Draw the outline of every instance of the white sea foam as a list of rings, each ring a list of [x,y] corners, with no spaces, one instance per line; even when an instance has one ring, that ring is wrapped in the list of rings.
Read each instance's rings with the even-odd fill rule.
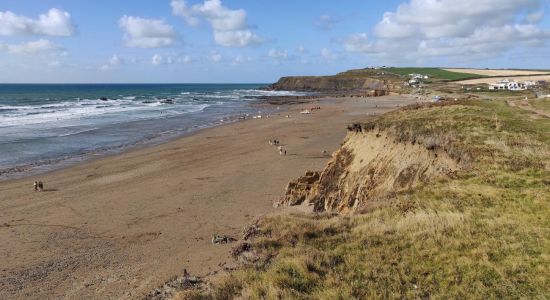
[[[150,103],[143,103],[130,100],[114,100],[110,101],[92,100],[84,100],[77,102],[65,102],[31,106],[12,106],[2,105],[0,109],[11,109],[7,112],[0,113],[0,127],[44,124],[56,122],[94,118],[104,115],[115,115],[119,114],[127,120],[132,120],[132,113],[141,113],[134,116],[135,119],[142,119],[144,114],[149,113],[153,115],[157,112],[168,110],[175,111],[182,113],[200,111],[209,105],[198,104],[164,104],[157,101]]]
[[[83,133],[88,132],[99,129],[98,127],[92,127],[94,128],[90,128],[79,130],[70,131],[66,133],[59,134],[56,136],[63,137],[79,134]]]

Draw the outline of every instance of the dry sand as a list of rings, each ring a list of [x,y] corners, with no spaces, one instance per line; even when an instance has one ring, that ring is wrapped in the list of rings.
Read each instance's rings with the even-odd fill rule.
[[[528,81],[536,81],[541,80],[550,81],[550,75],[541,75],[537,76],[525,76],[513,77],[515,76],[499,77],[486,78],[476,79],[464,80],[455,82],[455,83],[460,84],[488,84],[495,83],[499,81],[504,79],[515,80],[519,82]]]
[[[321,170],[329,158],[321,156],[322,149],[333,151],[338,148],[346,133],[345,126],[355,120],[365,120],[367,114],[381,113],[415,101],[412,97],[390,96],[356,101],[358,98],[320,101],[322,109],[310,115],[299,115],[297,110],[314,104],[290,107],[291,118],[284,118],[285,113],[269,118],[249,120],[205,130],[166,144],[99,159],[39,176],[0,183],[0,299],[83,299],[140,298],[173,276],[182,274],[184,267],[193,275],[203,276],[222,270],[231,263],[228,253],[231,245],[213,245],[210,238],[216,233],[238,237],[243,227],[257,217],[275,210],[271,205],[282,196],[287,182],[309,170]],[[278,138],[289,153],[281,157],[268,140]],[[34,193],[31,183],[37,179],[44,180],[47,191]]]
[[[454,68],[444,69],[444,70],[453,72],[475,74],[489,76],[512,76],[527,75],[531,75],[550,74],[550,72],[539,71],[535,70],[509,70],[487,69],[466,69]]]

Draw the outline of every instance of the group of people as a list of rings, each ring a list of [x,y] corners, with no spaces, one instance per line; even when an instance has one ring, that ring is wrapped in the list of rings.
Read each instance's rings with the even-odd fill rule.
[[[269,144],[273,146],[277,146],[277,148],[279,152],[280,155],[286,155],[287,153],[287,151],[280,145],[280,141],[275,139],[273,140],[269,140]]]
[[[34,181],[33,185],[34,187],[34,191],[44,191],[44,185],[42,181]]]

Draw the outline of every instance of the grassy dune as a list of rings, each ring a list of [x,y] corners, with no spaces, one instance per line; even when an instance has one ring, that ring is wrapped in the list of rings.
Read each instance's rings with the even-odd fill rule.
[[[397,195],[389,201],[361,215],[339,216],[326,214],[314,215],[282,215],[265,218],[258,223],[260,233],[251,243],[258,260],[223,278],[208,292],[189,291],[179,296],[194,299],[231,299],[237,297],[257,299],[375,299],[430,298],[441,299],[456,298],[495,299],[506,298],[545,299],[550,296],[550,133],[550,120],[530,118],[530,112],[509,106],[503,101],[467,101],[448,105],[426,105],[385,114],[376,121],[377,126],[403,132],[402,141],[419,136],[433,136],[434,140],[445,141],[457,158],[469,159],[469,166],[451,178],[433,182]]]

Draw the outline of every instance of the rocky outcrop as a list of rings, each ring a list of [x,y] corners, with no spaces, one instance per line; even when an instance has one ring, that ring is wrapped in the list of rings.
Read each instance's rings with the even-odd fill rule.
[[[287,191],[282,202],[287,205],[293,206],[302,204],[307,198],[315,184],[318,182],[320,176],[320,172],[307,171],[305,175],[299,178],[288,183],[286,190]]]
[[[280,205],[297,205],[303,203],[314,206],[315,211],[325,211],[347,213],[363,209],[372,201],[386,198],[397,192],[403,191],[439,178],[451,175],[460,168],[459,164],[446,153],[442,147],[433,147],[433,140],[421,140],[407,141],[396,138],[394,134],[386,131],[378,131],[372,127],[359,130],[352,126],[343,146],[333,154],[333,158],[321,173],[309,172],[304,176],[288,184],[286,196],[281,200]]]
[[[300,77],[283,77],[277,82],[267,87],[268,90],[289,90],[298,91],[321,92],[340,92],[362,90],[368,91],[373,90],[387,90],[388,87],[384,81],[377,79],[356,77],[336,76],[321,76],[317,77],[309,76],[302,76]]]

